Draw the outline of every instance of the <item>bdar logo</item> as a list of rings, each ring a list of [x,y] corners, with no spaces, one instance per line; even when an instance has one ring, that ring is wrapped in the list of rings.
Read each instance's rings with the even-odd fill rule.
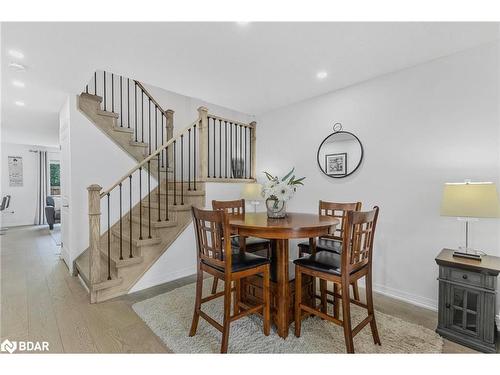
[[[7,339],[0,344],[0,351],[4,352],[8,352],[12,354],[17,348],[17,342],[12,342]]]

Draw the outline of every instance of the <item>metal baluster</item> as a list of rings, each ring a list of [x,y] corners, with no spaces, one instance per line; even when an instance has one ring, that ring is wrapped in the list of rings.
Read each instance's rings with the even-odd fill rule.
[[[228,176],[228,161],[227,144],[227,121],[225,121],[225,177],[227,180]]]
[[[177,205],[176,192],[176,140],[174,140],[173,143],[173,174],[174,180],[173,187],[174,205]]]
[[[144,92],[141,88],[141,123],[142,121],[141,130],[141,138],[143,144],[144,142],[144,112],[143,114],[144,108]]]
[[[230,174],[231,178],[234,178],[233,171],[232,161],[233,157],[233,125],[230,121]]]
[[[112,111],[110,112],[114,112],[114,73],[113,72],[111,77],[112,79],[111,86],[112,94],[111,92],[112,102]]]
[[[188,191],[191,191],[191,128],[189,128],[188,131]]]
[[[151,100],[149,97],[148,108],[148,124],[149,128],[148,137],[149,141],[148,145],[149,153],[148,155],[151,155],[151,149],[152,145],[151,138]]]
[[[244,135],[245,133],[244,142],[244,162],[245,178],[247,178],[247,128],[246,126],[242,129],[244,129]]]
[[[107,259],[108,280],[111,280],[110,269],[110,247],[111,245],[110,234],[110,194],[108,191],[107,196],[107,246],[107,251],[108,261]]]
[[[98,96],[97,95],[97,71],[95,71],[94,74],[94,95]]]
[[[158,160],[157,159],[158,168],[157,166],[158,176],[157,194],[158,208],[158,222],[161,222],[161,212],[160,214],[161,208],[161,185],[160,166],[160,153],[157,154]]]
[[[193,163],[193,176],[194,182],[193,180],[194,185],[194,189],[196,192],[196,177],[197,179],[196,172],[196,161],[197,163],[196,154],[196,149],[197,145],[196,140],[196,123],[193,127],[193,136],[194,140],[193,145],[194,152]]]
[[[207,177],[210,177],[210,117],[207,117],[207,141],[208,145],[207,150],[207,161],[208,165],[207,172]]]
[[[240,125],[240,141],[239,145],[240,147],[239,162],[241,163],[243,161],[242,152],[242,125]],[[241,176],[240,174],[239,178],[243,178],[243,174],[241,172]]]
[[[88,85],[87,83],[85,92],[88,94]]]
[[[165,117],[162,111],[161,114],[161,145],[165,144],[164,143],[164,131],[165,127],[163,125],[163,121]],[[162,169],[165,165],[164,164],[164,151],[166,151],[166,149],[162,149],[161,153],[161,157]],[[166,118],[165,121],[166,123]]]
[[[216,170],[216,120],[217,119],[213,118],[213,168],[213,177],[215,178],[217,177]]]
[[[183,159],[184,151],[183,153],[184,145],[183,147],[184,142],[183,140],[184,134],[181,134],[181,174],[180,178],[181,182],[181,205],[184,205],[184,201],[183,184],[184,184],[183,179],[184,175],[183,174]]]
[[[219,178],[222,178],[222,137],[221,133],[222,129],[221,121],[219,118]]]
[[[128,127],[130,130],[130,80],[131,79],[127,78],[127,119]]]
[[[250,163],[249,170],[250,178],[255,178],[255,176],[252,176],[252,132],[253,128],[251,126],[249,129],[249,154]]]
[[[139,167],[139,206],[140,210],[139,213],[140,217],[139,236],[139,240],[141,240],[143,239],[142,232],[142,167]]]
[[[123,260],[123,255],[122,251],[123,243],[123,239],[122,220],[122,183],[119,183],[119,201],[120,199],[119,206],[119,213],[120,217],[119,220],[120,240],[119,248],[120,250],[120,260]]]
[[[104,70],[104,90],[103,94],[104,98],[104,111],[108,110],[107,109],[106,102],[106,73]]]
[[[132,214],[132,208],[133,210],[132,203],[132,175],[130,175],[129,178],[129,235],[130,239],[129,244],[129,258],[133,258],[132,249],[132,242],[133,234],[132,227],[133,229]]]
[[[122,76],[120,76],[120,126],[123,127],[122,106],[122,90],[123,92],[122,83]]]
[[[137,106],[137,83],[135,83],[135,88],[134,86],[135,94],[134,92],[135,104],[135,108],[134,112],[135,116],[135,127],[134,131],[135,135],[135,142],[138,142],[138,134],[137,136],[138,130],[138,125]]]
[[[151,233],[151,185],[150,187],[151,179],[151,170],[150,161],[149,159],[147,163],[148,167],[148,222],[148,238],[152,238]]]
[[[165,215],[165,221],[168,221],[169,219],[168,215],[169,205],[169,182],[168,163],[168,147],[171,147],[169,146],[168,145],[165,149],[166,153],[166,163],[167,169],[165,187],[166,194],[165,203],[166,212]]]

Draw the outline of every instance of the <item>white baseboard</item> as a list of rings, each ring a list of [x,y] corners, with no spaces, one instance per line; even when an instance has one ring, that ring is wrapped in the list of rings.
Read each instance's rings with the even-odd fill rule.
[[[187,267],[167,274],[163,274],[158,277],[154,278],[155,279],[148,280],[147,285],[142,287],[136,288],[136,284],[128,293],[128,294],[136,292],[142,290],[165,283],[179,279],[188,276],[192,275],[196,273],[196,266],[190,266],[192,267]]]
[[[399,290],[395,289],[382,285],[378,284],[374,284],[373,288],[375,292],[385,295],[389,297],[421,307],[435,311],[437,311],[437,301],[429,298],[416,295]]]
[[[78,276],[77,274],[78,279],[83,287],[84,287],[88,294],[89,292],[90,294],[90,290],[89,289],[80,275],[79,273]]]

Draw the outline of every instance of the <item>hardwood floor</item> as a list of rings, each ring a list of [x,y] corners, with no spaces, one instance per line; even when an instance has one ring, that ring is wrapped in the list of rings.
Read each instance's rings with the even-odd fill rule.
[[[89,305],[89,296],[77,278],[70,275],[66,266],[59,256],[59,249],[46,226],[29,226],[9,229],[6,235],[0,237],[1,244],[0,255],[1,270],[0,277],[0,306],[1,310],[0,331],[0,342],[6,338],[14,340],[49,341],[51,352],[143,353],[153,353],[170,352],[134,312],[131,307],[135,302],[149,298],[195,281],[195,275],[98,304]],[[393,315],[435,330],[437,316],[435,312],[421,308],[380,295],[375,294],[375,309]],[[445,340],[444,353],[473,352],[472,350]]]

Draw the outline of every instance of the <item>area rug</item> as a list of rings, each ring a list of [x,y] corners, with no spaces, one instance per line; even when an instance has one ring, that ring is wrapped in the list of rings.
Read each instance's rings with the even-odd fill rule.
[[[194,283],[137,303],[131,307],[173,353],[216,353],[220,352],[221,333],[200,317],[197,333],[193,338],[188,336],[192,318],[195,292]],[[273,328],[269,336],[264,336],[261,317],[253,315],[233,322],[230,327],[229,353],[345,353],[345,345],[342,327],[316,317],[309,317],[303,321],[301,338],[295,338],[291,324],[288,339],[282,340]],[[431,330],[376,311],[377,324],[382,346],[374,345],[369,324],[354,338],[355,353],[441,353],[443,344],[441,337]],[[217,321],[222,322],[223,312],[223,300],[220,298],[203,304],[202,309]],[[353,327],[366,316],[366,310],[351,304],[352,308]],[[210,293],[211,280],[205,280],[204,297]]]

